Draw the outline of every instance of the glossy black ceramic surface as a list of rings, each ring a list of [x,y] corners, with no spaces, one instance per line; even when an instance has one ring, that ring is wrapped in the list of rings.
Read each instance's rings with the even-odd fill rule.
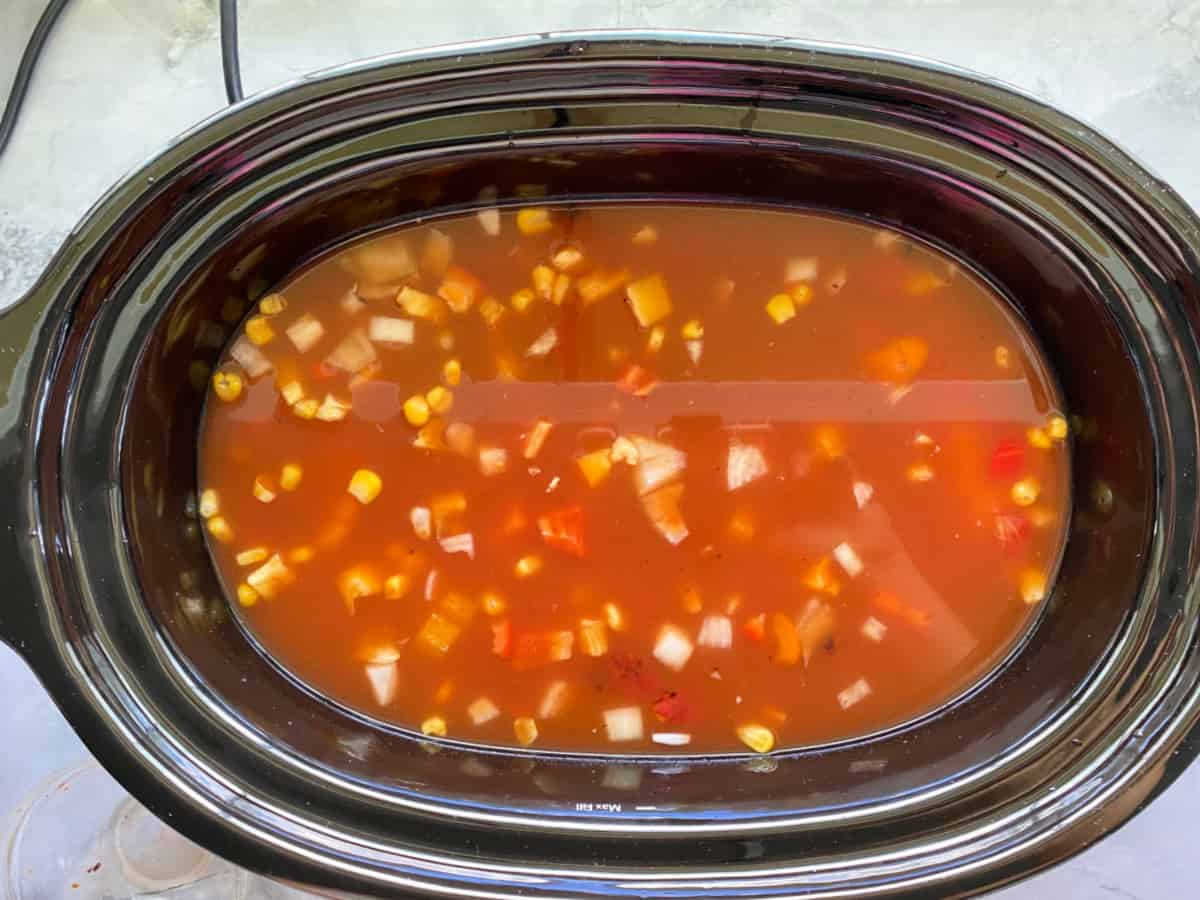
[[[1200,222],[1177,196],[1091,130],[1033,100],[970,74],[851,48],[715,35],[579,34],[497,42],[405,55],[332,71],[239,105],[191,131],[112,191],[80,224],[29,297],[0,321],[0,480],[8,498],[0,540],[0,632],[30,663],[91,749],[127,788],[175,827],[242,865],[311,883],[383,896],[456,891],[468,896],[952,896],[1002,884],[1060,859],[1114,828],[1168,784],[1197,751],[1196,465]],[[1076,508],[1059,581],[1040,624],[1014,659],[976,691],[934,716],[873,739],[769,757],[598,758],[432,744],[373,726],[305,691],[261,656],[231,620],[190,512],[198,418],[222,303],[354,233],[475,205],[486,187],[510,203],[531,183],[562,201],[599,197],[743,202],[847,211],[931,239],[978,266],[1019,303],[1085,427],[1074,458]]]

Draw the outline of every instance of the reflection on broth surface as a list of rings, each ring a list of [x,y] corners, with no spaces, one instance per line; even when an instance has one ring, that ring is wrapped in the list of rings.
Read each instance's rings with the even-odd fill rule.
[[[899,236],[833,217],[738,208],[644,204],[490,211],[392,231],[320,261],[260,300],[215,372],[201,437],[200,504],[214,560],[248,625],[271,655],[313,687],[369,715],[436,736],[491,743],[606,752],[768,750],[861,735],[929,711],[979,679],[1012,645],[1046,594],[1069,518],[1067,428],[1044,363],[1001,299],[947,257]]]

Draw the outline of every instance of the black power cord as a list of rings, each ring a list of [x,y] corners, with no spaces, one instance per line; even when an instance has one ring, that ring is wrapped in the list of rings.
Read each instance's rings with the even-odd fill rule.
[[[240,101],[244,98],[240,67],[238,40],[237,0],[220,0],[220,35],[222,66],[226,95],[231,105]]]
[[[26,97],[36,64],[46,44],[54,26],[69,0],[51,0],[38,21],[31,37],[25,48],[18,66],[4,111],[0,118],[0,155],[2,155],[12,137],[20,111]]]
[[[25,101],[36,65],[55,25],[70,0],[50,0],[38,21],[21,57],[3,113],[0,117],[0,156],[2,156],[12,137],[20,112]],[[238,39],[237,0],[220,0],[220,33],[222,65],[226,94],[230,103],[240,102],[244,97],[241,77]]]

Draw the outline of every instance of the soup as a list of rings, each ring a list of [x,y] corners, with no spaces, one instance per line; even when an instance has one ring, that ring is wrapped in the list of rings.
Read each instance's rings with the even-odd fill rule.
[[[861,736],[923,715],[961,693],[1001,661],[1036,615],[1058,562],[1069,514],[1068,425],[1046,366],[1005,300],[949,256],[895,233],[826,215],[716,206],[629,204],[489,210],[387,232],[331,253],[258,300],[214,370],[200,440],[199,504],[214,562],[245,624],[272,658],[316,690],[360,712],[433,738],[598,753],[768,751]],[[237,322],[244,304],[231,299],[226,318]]]

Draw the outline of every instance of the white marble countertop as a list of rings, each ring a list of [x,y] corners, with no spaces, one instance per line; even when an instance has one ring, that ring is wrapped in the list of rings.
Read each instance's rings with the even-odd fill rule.
[[[657,0],[513,0],[491,4],[468,0],[241,0],[242,71],[248,93],[347,60],[444,42],[556,29],[668,27],[767,33],[878,46],[948,61],[1010,82],[1094,124],[1135,154],[1200,209],[1200,0]],[[14,301],[32,281],[72,225],[111,183],[173,136],[224,105],[217,41],[216,0],[72,0],[43,59],[15,138],[0,164],[0,308]],[[1200,870],[1192,866],[1194,809],[1200,808],[1200,766],[1196,766],[1150,808],[1123,828],[1073,860],[994,896],[1014,900],[1053,897],[1181,898],[1200,896]],[[8,810],[47,775],[88,755],[18,657],[0,647],[0,728],[7,750],[0,765],[0,811]],[[46,0],[0,0],[0,91],[6,91],[21,50]]]

